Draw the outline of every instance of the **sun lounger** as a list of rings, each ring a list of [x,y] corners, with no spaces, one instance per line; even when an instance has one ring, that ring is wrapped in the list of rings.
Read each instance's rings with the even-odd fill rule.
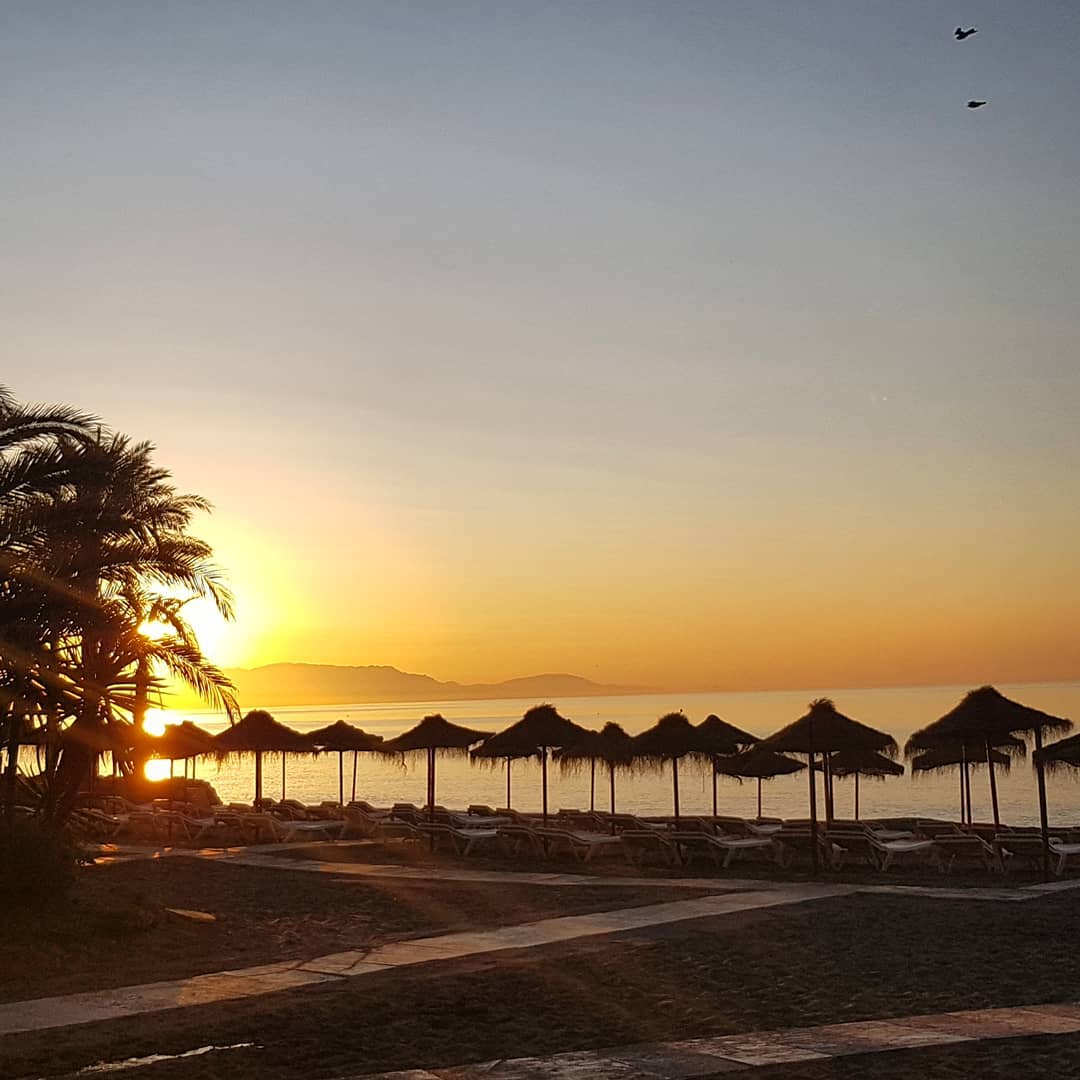
[[[1052,843],[1050,847],[1052,853],[1058,860],[1055,872],[1058,876],[1062,876],[1072,861],[1080,862],[1080,843]]]
[[[615,848],[622,850],[620,838],[607,833],[581,832],[554,827],[536,829],[537,834],[548,844],[550,850],[567,849],[580,861],[589,862],[596,853]]]
[[[680,862],[680,854],[670,831],[650,829],[624,829],[618,834],[618,838],[629,862],[633,865],[641,867],[650,856],[655,857],[664,865],[677,866]]]
[[[721,837],[702,832],[687,832],[677,831],[673,838],[687,865],[698,855],[708,855],[719,868],[727,869],[736,858],[751,852],[768,853],[775,857],[777,850],[771,839],[762,837]]]
[[[773,842],[779,845],[778,862],[782,867],[789,868],[798,857],[810,858],[812,854],[812,835],[809,829],[794,829],[786,826],[772,837]],[[818,832],[817,839],[820,860],[827,868],[837,868],[843,855],[841,848],[827,839],[824,830]]]
[[[941,859],[942,867],[945,872],[950,872],[959,865],[977,866],[989,870],[1004,872],[1004,858],[1001,848],[995,846],[977,835],[959,835],[953,836],[943,835],[935,838],[932,842]]]
[[[447,841],[456,854],[467,856],[476,846],[493,844],[497,841],[498,832],[496,828],[480,829],[463,829],[440,823],[428,823],[415,826],[422,835],[433,838],[436,842],[443,840]]]
[[[496,830],[497,837],[505,852],[511,855],[520,855],[525,853],[542,857],[545,853],[543,840],[532,826],[516,823],[498,826]]]

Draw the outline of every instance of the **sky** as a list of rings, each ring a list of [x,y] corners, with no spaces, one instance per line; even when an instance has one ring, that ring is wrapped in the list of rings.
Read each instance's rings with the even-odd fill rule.
[[[0,379],[23,399],[78,403],[136,438],[151,439],[181,488],[210,497],[217,510],[198,524],[236,588],[240,616],[228,629],[199,614],[207,651],[227,666],[290,661],[390,665],[466,682],[568,670],[610,684],[739,689],[1080,678],[1079,363],[1080,8],[1074,2],[670,0],[308,2],[38,3],[0,6]],[[980,28],[963,44],[951,38],[957,23]]]

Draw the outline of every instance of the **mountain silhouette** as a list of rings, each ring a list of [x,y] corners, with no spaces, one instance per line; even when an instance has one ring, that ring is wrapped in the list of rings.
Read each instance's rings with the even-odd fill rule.
[[[390,666],[348,666],[296,663],[277,663],[249,669],[225,669],[237,687],[242,708],[308,705],[339,705],[408,701],[439,701],[512,698],[533,699],[647,693],[649,688],[637,686],[616,686],[600,684],[573,674],[551,673],[515,678],[496,683],[468,684],[440,681],[428,675],[405,672]],[[179,689],[169,703],[172,708],[199,708],[198,702]]]

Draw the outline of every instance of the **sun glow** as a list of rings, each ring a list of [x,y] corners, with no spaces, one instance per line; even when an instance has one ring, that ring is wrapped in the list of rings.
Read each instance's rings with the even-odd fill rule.
[[[163,709],[149,708],[143,723],[143,730],[148,734],[152,736],[159,737],[164,734],[166,727],[171,721],[167,712]]]
[[[144,770],[144,774],[147,780],[152,781],[161,781],[169,778],[172,770],[172,764],[169,760],[163,759],[151,759],[145,762]]]

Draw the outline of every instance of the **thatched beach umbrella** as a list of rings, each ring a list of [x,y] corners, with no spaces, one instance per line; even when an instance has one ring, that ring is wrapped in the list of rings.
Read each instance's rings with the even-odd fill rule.
[[[663,715],[655,725],[633,738],[631,746],[632,761],[663,768],[664,762],[670,762],[672,768],[674,812],[677,826],[680,814],[678,763],[681,758],[690,757],[699,760],[708,760],[711,753],[706,739],[680,711]]]
[[[1043,747],[1035,752],[1034,759],[1036,766],[1041,765],[1054,769],[1064,766],[1069,766],[1080,768],[1080,735],[1075,735]]]
[[[617,723],[608,722],[600,732],[586,731],[579,741],[555,751],[554,756],[564,771],[575,771],[588,763],[590,768],[590,810],[595,810],[595,766],[597,761],[605,763],[609,769],[610,813],[615,814],[615,773],[617,768],[629,766],[632,754],[632,738]]]
[[[540,748],[520,749],[515,750],[504,745],[501,752],[489,753],[485,752],[486,742],[470,752],[471,761],[476,764],[485,767],[498,768],[501,762],[505,762],[506,778],[506,784],[505,807],[512,808],[512,763],[516,760],[534,757],[540,759]]]
[[[493,758],[508,757],[540,756],[542,772],[542,809],[545,825],[548,817],[547,763],[549,751],[572,745],[581,739],[586,730],[565,717],[561,716],[553,705],[546,703],[529,708],[521,719],[502,731],[490,737],[473,756]]]
[[[760,820],[762,813],[762,781],[782,775],[789,775],[806,768],[805,764],[787,756],[763,748],[758,744],[737,754],[714,759],[714,769],[716,773],[740,779],[748,778],[757,780],[757,815]]]
[[[854,818],[858,821],[860,816],[859,801],[860,776],[868,776],[882,780],[886,777],[904,775],[904,766],[874,751],[868,750],[846,750],[831,755],[829,764],[832,775],[844,777],[850,775],[854,776]]]
[[[464,756],[468,754],[469,748],[486,739],[488,733],[451,723],[438,713],[426,717],[411,729],[391,740],[385,741],[377,748],[377,752],[389,755],[413,756],[423,753],[427,759],[427,804],[432,823],[435,817],[436,754]]]
[[[377,751],[383,743],[383,737],[367,733],[343,720],[339,720],[333,724],[310,732],[308,736],[317,749],[339,753],[339,805],[344,806],[344,782],[343,759],[346,752],[353,752],[353,799],[355,799],[356,763],[358,753]]]
[[[213,752],[220,758],[253,755],[255,760],[255,807],[259,807],[262,801],[262,754],[267,753],[282,753],[282,795],[285,790],[285,756],[290,753],[297,754],[314,753],[314,747],[309,737],[277,721],[266,710],[252,710],[234,725],[215,736]]]
[[[215,746],[215,736],[190,721],[185,721],[179,724],[167,724],[161,736],[145,735],[142,748],[154,756],[173,762],[179,760],[185,761],[185,776],[186,774],[186,761],[190,759],[193,765],[192,774],[194,778],[194,760],[199,756],[213,753]]]
[[[987,763],[987,754],[983,743],[974,741],[966,743],[960,740],[939,743],[933,749],[916,752],[909,739],[905,748],[913,773],[940,772],[957,767],[959,775],[960,819],[962,825],[972,823],[971,770]],[[1011,753],[1023,757],[1026,753],[1026,744],[1023,740],[1010,736],[1000,736],[995,741],[995,747],[990,750],[990,757],[996,767],[1008,772],[1011,765]]]
[[[1029,732],[1033,733],[1036,753],[1043,748],[1043,734],[1063,734],[1072,728],[1071,721],[1045,713],[1007,698],[991,686],[984,686],[966,694],[959,704],[937,721],[913,735],[907,745],[912,750],[933,749],[936,743],[952,739],[968,743],[977,739],[983,744],[987,761],[995,829],[1000,827],[995,767],[991,751],[1004,737]],[[1044,853],[1044,873],[1049,873],[1049,842],[1044,769],[1036,757],[1037,784]]]
[[[896,742],[891,736],[845,716],[839,712],[831,700],[823,698],[811,702],[808,712],[796,721],[760,742],[759,746],[774,751],[806,754],[809,762],[809,803],[812,839],[811,846],[813,869],[816,874],[819,868],[819,859],[817,847],[817,809],[814,765],[817,754],[830,755],[838,751],[869,750],[891,755],[897,752]],[[826,770],[826,791],[830,774]]]
[[[704,745],[713,756],[714,765],[712,773],[713,815],[715,818],[718,812],[716,756],[732,756],[757,742],[757,737],[750,734],[723,720],[714,714],[711,714],[696,727]]]

